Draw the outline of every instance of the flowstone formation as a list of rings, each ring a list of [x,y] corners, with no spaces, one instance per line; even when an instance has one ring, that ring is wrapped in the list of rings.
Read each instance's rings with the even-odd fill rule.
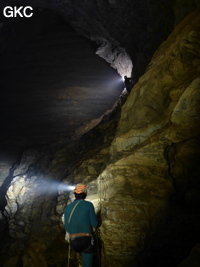
[[[64,239],[65,234],[63,229],[62,216],[65,205],[73,200],[70,191],[66,191],[66,186],[74,183],[81,182],[88,184],[88,199],[94,203],[97,212],[101,212],[102,224],[99,230],[99,258],[95,255],[95,261],[100,258],[102,266],[109,267],[134,267],[161,267],[178,266],[189,254],[194,246],[194,252],[198,250],[200,222],[199,209],[200,198],[199,167],[198,161],[200,156],[199,150],[200,118],[199,102],[200,72],[200,36],[199,32],[200,18],[200,11],[196,10],[178,25],[166,41],[162,44],[154,55],[145,73],[134,86],[126,101],[123,97],[111,113],[104,116],[100,124],[81,138],[69,144],[50,146],[44,149],[28,151],[24,154],[20,165],[15,169],[13,174],[14,178],[7,192],[7,204],[4,216],[8,221],[9,226],[7,230],[10,235],[2,252],[3,267],[21,266],[67,266],[68,247]],[[77,254],[71,253],[71,264],[78,266]],[[193,258],[188,266],[193,266]]]

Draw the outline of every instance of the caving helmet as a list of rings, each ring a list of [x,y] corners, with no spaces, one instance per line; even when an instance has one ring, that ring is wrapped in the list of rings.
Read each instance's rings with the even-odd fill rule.
[[[85,185],[81,183],[80,183],[76,185],[74,191],[74,193],[79,194],[83,194],[81,193],[87,194],[87,190],[86,185]]]

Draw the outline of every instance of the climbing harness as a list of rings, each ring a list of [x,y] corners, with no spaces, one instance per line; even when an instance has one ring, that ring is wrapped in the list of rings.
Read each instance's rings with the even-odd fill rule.
[[[71,234],[69,235],[71,239],[71,237],[76,237],[87,236],[91,236],[92,238],[92,234],[86,233],[74,233],[76,234]]]

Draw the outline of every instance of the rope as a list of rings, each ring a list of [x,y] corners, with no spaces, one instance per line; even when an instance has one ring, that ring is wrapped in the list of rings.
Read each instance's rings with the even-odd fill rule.
[[[82,199],[76,203],[71,212],[70,216],[68,220],[68,225],[70,223],[71,219],[71,218],[76,207],[80,202],[81,200],[82,202]]]
[[[97,248],[97,256],[98,266],[101,267],[101,262],[100,253],[98,241],[99,241],[98,230],[98,228],[95,232],[96,236]]]
[[[69,243],[68,256],[68,267],[70,267],[70,241]]]
[[[101,241],[101,247],[99,250],[98,240],[101,240],[100,237],[101,236],[100,233],[100,229],[98,228],[96,233],[97,237],[97,247],[98,259],[98,263],[99,267],[101,267],[101,260],[105,259],[104,260],[104,263],[106,267],[106,256],[104,243]],[[102,182],[104,182],[104,186],[106,185],[105,183],[106,182],[102,180],[104,179],[101,179],[99,180],[100,184],[99,191],[100,189],[99,201],[99,205],[100,215],[102,211],[102,193],[103,195],[102,188]],[[100,253],[100,249],[101,249],[102,257],[101,257]],[[104,195],[106,194],[104,190]],[[103,221],[102,215],[101,218]],[[104,189],[105,191],[105,188]]]
[[[95,231],[96,238],[96,242],[97,254],[98,267],[101,267],[101,252],[99,246],[100,234],[100,230],[98,227]],[[99,199],[99,206],[100,218],[101,218],[102,202],[102,181],[100,178],[99,182],[100,182],[99,192],[100,190]]]

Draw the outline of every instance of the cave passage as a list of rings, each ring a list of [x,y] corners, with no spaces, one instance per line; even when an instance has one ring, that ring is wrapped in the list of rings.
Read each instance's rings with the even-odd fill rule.
[[[1,82],[1,96],[0,100],[1,112],[0,127],[1,137],[1,141],[0,145],[8,148],[17,143],[18,146],[43,145],[53,142],[60,142],[71,138],[78,129],[88,123],[92,120],[98,118],[108,110],[112,108],[114,103],[118,100],[124,87],[121,77],[107,62],[95,54],[96,44],[79,35],[66,23],[62,17],[50,10],[43,10],[34,13],[34,17],[27,19],[25,18],[12,21],[5,21],[4,25],[1,30],[3,38],[5,43],[3,52],[0,57],[0,71],[2,75]]]

